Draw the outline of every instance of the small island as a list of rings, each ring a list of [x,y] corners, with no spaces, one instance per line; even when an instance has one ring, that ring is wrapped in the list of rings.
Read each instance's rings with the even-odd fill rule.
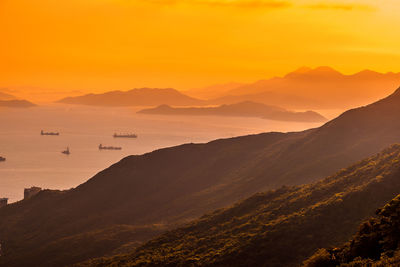
[[[172,107],[167,105],[163,105],[153,108],[141,110],[137,113],[146,114],[173,115],[204,116],[222,116],[245,117],[254,117],[272,120],[283,121],[308,122],[324,122],[328,120],[320,114],[314,111],[296,112],[287,110],[283,108],[249,101],[239,103],[214,107],[197,107],[181,108]]]

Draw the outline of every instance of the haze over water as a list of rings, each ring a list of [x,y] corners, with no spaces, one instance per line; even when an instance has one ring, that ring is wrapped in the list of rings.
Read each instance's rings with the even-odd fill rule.
[[[135,154],[141,154],[161,148],[192,142],[206,142],[216,139],[270,131],[296,131],[319,126],[319,123],[303,123],[281,122],[250,118],[224,117],[200,117],[139,115],[134,108],[106,108],[56,105],[25,109],[0,109],[0,155],[6,157],[8,161],[0,163],[0,197],[8,197],[12,203],[23,198],[23,189],[32,186],[54,189],[66,189],[74,187],[84,182],[100,171],[127,156]],[[122,133],[137,133],[139,137],[135,139],[112,138],[113,132]],[[100,143],[104,145],[121,146],[122,151],[99,151],[97,147]],[[59,131],[61,136],[40,136],[40,130],[48,131]],[[67,156],[60,152],[70,146],[71,155]]]

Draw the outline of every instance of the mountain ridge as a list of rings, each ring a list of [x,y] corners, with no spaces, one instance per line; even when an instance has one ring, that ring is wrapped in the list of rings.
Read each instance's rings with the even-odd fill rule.
[[[362,221],[373,214],[375,210],[400,192],[400,145],[396,144],[386,149],[376,155],[358,162],[322,180],[312,184],[293,187],[285,187],[272,191],[257,194],[230,207],[212,212],[184,226],[168,232],[138,248],[135,252],[110,258],[95,259],[77,266],[186,266],[190,265],[201,266],[296,266],[323,244],[339,244],[348,238]]]
[[[233,89],[221,97],[209,100],[212,104],[228,104],[247,100],[260,102],[266,104],[274,103],[276,105],[282,106],[293,109],[328,109],[332,108],[341,109],[346,109],[367,104],[382,98],[395,88],[400,84],[400,73],[392,73],[394,72],[383,73],[367,70],[348,75],[343,74],[330,67],[318,67],[313,69],[309,68],[301,68],[289,73],[282,77],[276,77],[265,80],[261,80]]]
[[[126,91],[111,91],[100,94],[88,94],[81,96],[64,98],[57,101],[58,103],[86,105],[105,106],[151,106],[164,104],[168,104],[178,106],[182,106],[199,105],[203,104],[203,100],[196,99],[185,95],[177,90],[170,88],[161,89],[157,88],[139,88]]]
[[[400,89],[391,95],[373,104],[346,112],[321,127],[300,132],[282,133],[266,133],[213,141],[206,144],[189,144],[158,150],[142,155],[129,156],[99,173],[80,186],[62,193],[35,198],[8,206],[0,210],[0,236],[8,259],[13,260],[14,266],[23,265],[18,259],[23,255],[25,261],[41,256],[33,252],[39,245],[44,246],[66,237],[117,225],[132,225],[136,226],[158,224],[168,226],[180,224],[216,209],[233,204],[240,199],[244,199],[258,192],[279,188],[284,185],[291,186],[312,182],[322,178],[352,163],[374,154],[392,144],[400,142]],[[25,234],[31,237],[28,242],[24,238]],[[22,253],[32,251],[30,256]],[[34,202],[37,209],[31,208]],[[40,227],[46,224],[46,229]]]

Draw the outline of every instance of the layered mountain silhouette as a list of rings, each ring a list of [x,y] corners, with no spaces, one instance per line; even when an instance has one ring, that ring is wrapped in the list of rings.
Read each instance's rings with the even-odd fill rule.
[[[145,109],[139,111],[138,113],[149,114],[174,115],[181,115],[222,116],[256,117],[266,119],[282,121],[312,122],[323,122],[328,120],[321,115],[313,111],[297,112],[289,111],[279,107],[266,105],[249,101],[228,105],[223,105],[216,107],[189,107],[181,108],[171,107],[167,105],[161,105],[155,108]]]
[[[173,89],[141,88],[139,89],[134,89],[127,91],[113,91],[101,94],[89,94],[81,96],[64,98],[58,101],[60,103],[85,105],[102,106],[155,106],[165,104],[177,106],[191,106],[204,104],[202,100],[196,99],[185,95]]]
[[[246,101],[250,101],[292,109],[346,109],[371,103],[390,94],[400,83],[400,73],[382,73],[366,70],[350,75],[345,75],[329,67],[318,67],[314,69],[303,67],[282,77],[277,77],[248,84],[231,83],[223,84],[182,92],[172,89],[141,88],[128,91],[113,91],[101,94],[90,94],[64,98],[57,102],[61,103],[102,106],[156,106],[160,105],[187,106],[233,104]]]
[[[90,233],[122,225],[141,227],[147,225],[159,225],[170,227],[195,218],[205,213],[231,204],[259,192],[275,189],[285,185],[290,186],[312,182],[327,176],[352,163],[371,155],[392,144],[400,142],[400,88],[387,98],[367,106],[347,111],[337,118],[318,128],[301,132],[285,133],[267,133],[213,141],[206,144],[188,144],[155,151],[147,154],[127,157],[92,178],[76,188],[64,192],[44,191],[31,199],[13,204],[0,209],[0,240],[4,254],[0,260],[8,266],[22,266],[40,264],[46,267],[46,255],[61,255],[58,259],[52,258],[53,265],[71,264],[85,259],[85,252],[76,257],[67,250],[76,250],[76,240],[72,238],[62,246],[56,246],[70,237],[86,237],[90,240]],[[102,254],[106,249],[111,253],[119,246],[111,239],[104,238]],[[97,256],[92,253],[87,253],[92,257]]]
[[[185,91],[183,93],[196,98],[205,99],[212,99],[224,96],[228,94],[231,91],[240,87],[244,86],[246,84],[240,83],[230,82],[232,83],[218,84],[209,86],[202,88],[198,88]]]
[[[400,227],[400,194],[382,208],[376,211],[376,216],[361,224],[357,233],[351,240],[344,245],[340,247],[325,249],[321,249],[310,258],[304,262],[304,266],[314,267],[347,266],[400,266],[400,235],[399,231]]]
[[[321,109],[332,108],[336,109],[349,108],[367,104],[377,100],[387,95],[400,84],[400,73],[380,73],[368,70],[365,70],[352,75],[345,75],[329,67],[318,67],[314,69],[303,67],[282,77],[277,77],[266,80],[261,80],[251,84],[247,84],[229,91],[225,96],[212,100],[211,103],[218,104],[228,104],[243,101],[254,101],[281,106],[287,108],[306,109]]]
[[[317,183],[295,187],[285,187],[265,193],[257,194],[229,208],[215,211],[183,227],[168,232],[138,248],[135,252],[121,256],[92,260],[79,266],[299,266],[304,259],[319,248],[327,245],[340,244],[350,237],[364,219],[372,215],[376,209],[391,199],[400,191],[400,145],[394,145],[381,153],[357,163]],[[386,241],[386,245],[392,249],[397,247],[399,239],[400,197],[396,201],[397,208],[386,207],[380,212],[388,218],[394,217],[397,223],[381,223],[381,227],[387,233],[378,239],[378,235],[370,236],[372,226],[378,223],[369,223],[369,229],[362,228],[366,238],[360,237],[351,244],[353,251],[364,250],[364,255],[379,257],[380,241]],[[334,250],[335,258],[339,259],[337,250]],[[339,266],[335,264],[318,266]],[[388,230],[387,225],[393,226]],[[395,245],[390,242],[396,240]]]
[[[0,107],[7,107],[24,108],[32,107],[36,106],[36,105],[26,100],[0,100]]]

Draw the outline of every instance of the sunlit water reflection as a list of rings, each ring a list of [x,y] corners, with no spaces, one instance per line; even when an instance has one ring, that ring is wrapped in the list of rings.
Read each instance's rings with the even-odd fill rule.
[[[272,131],[296,131],[319,126],[319,123],[300,123],[272,121],[254,118],[220,117],[210,117],[160,116],[136,114],[135,109],[129,108],[108,108],[55,105],[26,109],[0,109],[0,155],[7,158],[7,162],[0,162],[0,197],[9,197],[11,202],[22,199],[24,187],[37,186],[54,189],[67,189],[81,184],[101,170],[129,155],[146,153],[156,149],[191,142],[205,142],[216,139]],[[112,137],[113,132],[122,133],[137,133],[140,137],[136,139],[116,139]],[[98,151],[99,143],[105,145],[122,146],[122,151]],[[61,136],[40,136],[40,129],[47,131],[59,131]],[[70,146],[71,155],[67,156],[60,152]]]

